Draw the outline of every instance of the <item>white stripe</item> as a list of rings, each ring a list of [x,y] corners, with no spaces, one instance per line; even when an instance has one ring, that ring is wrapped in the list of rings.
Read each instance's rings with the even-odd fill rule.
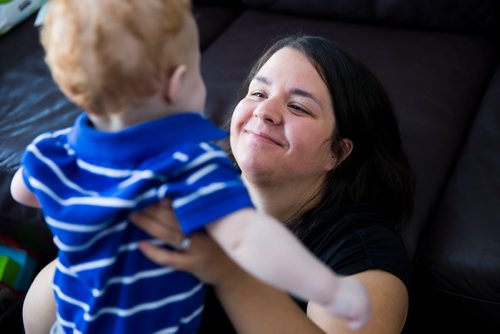
[[[200,315],[204,308],[204,306],[202,305],[197,309],[192,313],[193,314],[187,316],[183,318],[181,318],[181,323],[186,324],[190,322],[193,319],[199,315]]]
[[[53,289],[54,291],[60,299],[70,304],[77,306],[81,308],[86,312],[90,311],[89,310],[89,305],[69,296],[63,293],[60,287],[55,284],[53,284]]]
[[[168,334],[177,333],[179,328],[179,326],[173,326],[155,332],[152,334]]]
[[[138,249],[139,242],[134,242],[132,243],[126,244],[119,247],[117,255],[112,257],[100,259],[95,261],[85,262],[78,265],[72,266],[68,268],[71,271],[77,273],[81,271],[90,270],[108,266],[112,264],[117,260],[119,253],[126,251],[130,251]]]
[[[65,327],[69,327],[75,330],[76,328],[76,324],[73,322],[68,321],[62,318],[58,312],[56,315],[57,321],[60,325]]]
[[[180,161],[185,163],[186,162],[189,160],[189,156],[184,153],[180,152],[176,152],[172,155],[173,157],[173,158]]]
[[[33,142],[34,144],[38,143],[43,140],[50,138],[56,138],[60,136],[68,134],[70,131],[71,133],[72,128],[71,127],[69,128],[62,129],[52,132],[44,133],[38,136]]]
[[[78,158],[77,164],[81,169],[85,170],[94,174],[100,175],[112,178],[124,178],[129,177],[135,174],[143,172],[144,171],[138,170],[115,169],[94,165],[86,162]]]
[[[73,272],[77,273],[81,271],[90,270],[94,269],[108,266],[113,263],[116,262],[117,257],[116,256],[114,257],[106,258],[94,261],[86,262],[79,265],[72,266],[68,268],[71,271],[75,271]]]
[[[194,173],[189,177],[188,177],[186,181],[189,186],[205,176],[213,171],[217,168],[217,165],[215,164],[211,164],[204,167],[198,171]]]
[[[126,220],[108,229],[104,230],[96,235],[84,244],[75,246],[69,245],[62,242],[57,236],[54,238],[54,242],[58,248],[63,251],[69,252],[73,252],[80,251],[87,249],[90,247],[100,239],[110,234],[116,233],[124,230],[128,224]]]
[[[232,182],[226,182],[228,183],[221,182],[217,182],[201,188],[194,192],[186,196],[177,199],[173,201],[173,209],[177,209],[199,198],[220,190],[226,188],[235,186],[240,183]]]
[[[94,165],[86,162],[78,158],[77,162],[78,166],[82,169],[97,175],[104,176],[111,178],[127,178],[119,184],[119,188],[124,188],[135,182],[139,181],[143,179],[158,179],[162,181],[166,179],[162,175],[156,174],[151,170],[137,170],[115,169]]]
[[[203,310],[203,305],[202,305],[189,315],[180,319],[180,323],[186,324],[199,315],[200,315]],[[179,326],[175,326],[167,328],[155,332],[152,334],[164,334],[177,333],[177,331]]]
[[[51,169],[60,181],[66,186],[83,194],[90,196],[94,196],[99,195],[95,192],[86,190],[81,187],[67,178],[60,168],[51,160],[45,157],[38,149],[34,144],[30,144],[27,149],[27,150],[32,152],[37,158]]]
[[[120,253],[137,250],[139,245],[140,241],[130,243],[126,244],[119,247],[115,256],[104,258],[98,260],[80,263],[80,264],[68,267],[64,267],[61,263],[61,265],[64,269],[60,271],[67,273],[72,276],[81,271],[90,270],[108,266],[115,263]],[[154,239],[148,241],[156,245],[166,245],[162,241]]]
[[[75,151],[70,147],[69,143],[66,143],[62,146],[64,147],[66,151],[69,156],[73,156],[75,155]]]
[[[214,148],[207,143],[205,142],[201,142],[199,146],[204,150],[208,152],[210,151],[214,151]]]
[[[187,171],[200,165],[211,159],[218,157],[221,157],[226,158],[227,156],[225,152],[221,151],[210,151],[208,152],[203,154],[199,156],[191,162],[190,163],[186,165],[178,171],[177,170],[177,174]]]
[[[29,178],[29,181],[32,187],[37,189],[43,192],[61,205],[63,206],[80,205],[90,205],[102,207],[123,208],[132,208],[142,201],[151,198],[159,198],[157,189],[151,189],[133,199],[125,199],[114,197],[72,197],[65,199],[60,197],[49,188],[34,178]]]
[[[77,278],[77,274],[71,271],[70,268],[65,267],[58,259],[56,262],[56,267],[59,272],[66,275]]]
[[[158,198],[164,198],[169,188],[170,187],[166,184],[164,184],[160,186],[158,190]]]
[[[92,289],[92,293],[94,297],[99,297],[103,295],[109,287],[110,285],[117,284],[129,285],[134,283],[140,280],[164,275],[169,274],[176,270],[172,268],[168,268],[163,267],[151,270],[142,271],[130,276],[116,276],[109,279],[105,284],[102,289]]]
[[[160,307],[186,299],[190,297],[199,291],[203,286],[202,282],[189,291],[170,296],[156,301],[140,304],[128,309],[126,309],[115,307],[107,307],[100,310],[94,314],[89,314],[88,311],[84,314],[84,320],[89,321],[94,321],[102,315],[107,314],[114,314],[123,317],[127,317],[143,311],[149,310],[153,310]]]
[[[154,179],[156,178],[162,180],[166,179],[162,177],[161,178],[154,173],[150,170],[146,170],[139,172],[134,174],[134,175],[119,183],[118,187],[121,188],[125,188],[136,182],[143,180]]]
[[[92,225],[90,226],[86,225],[63,222],[56,220],[46,215],[45,220],[49,226],[60,229],[68,231],[77,232],[92,232],[101,230],[109,225],[109,223],[105,223],[97,225]]]

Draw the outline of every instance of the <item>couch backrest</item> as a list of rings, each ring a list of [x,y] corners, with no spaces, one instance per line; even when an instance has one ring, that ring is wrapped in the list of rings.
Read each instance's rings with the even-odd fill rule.
[[[440,0],[436,1],[426,0],[300,0],[240,0],[251,8],[269,10],[286,13],[317,17],[328,19],[336,19],[381,24],[395,24],[411,27],[452,31],[463,31],[487,33],[500,33],[500,0]]]

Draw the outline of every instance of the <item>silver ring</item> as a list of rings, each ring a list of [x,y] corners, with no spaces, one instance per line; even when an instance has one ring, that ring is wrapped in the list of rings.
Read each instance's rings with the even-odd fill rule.
[[[191,238],[187,237],[184,237],[180,242],[176,248],[181,251],[185,251],[188,250],[191,244]]]

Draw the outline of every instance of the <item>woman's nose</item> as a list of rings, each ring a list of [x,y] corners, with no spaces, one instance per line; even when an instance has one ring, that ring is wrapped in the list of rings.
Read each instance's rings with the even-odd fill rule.
[[[277,125],[281,124],[282,120],[282,115],[276,102],[275,102],[270,99],[260,102],[258,106],[254,109],[253,116],[259,119],[264,122],[269,123],[273,125]]]

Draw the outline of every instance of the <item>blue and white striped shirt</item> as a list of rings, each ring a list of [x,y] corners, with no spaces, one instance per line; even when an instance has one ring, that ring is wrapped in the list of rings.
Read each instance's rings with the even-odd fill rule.
[[[241,208],[253,206],[238,173],[223,151],[208,142],[226,137],[225,133],[198,114],[186,113],[171,116],[137,125],[119,132],[103,132],[93,129],[87,116],[83,114],[78,117],[73,127],[40,135],[28,147],[23,158],[25,183],[37,196],[59,251],[53,287],[57,303],[57,320],[66,333],[194,333],[198,328],[203,307],[204,290],[202,284],[190,274],[159,266],[146,259],[138,249],[138,241],[153,239],[129,222],[127,218],[131,211],[140,210],[165,197],[171,198],[176,215],[185,234],[202,229],[207,224]],[[156,240],[157,244],[169,247]]]

